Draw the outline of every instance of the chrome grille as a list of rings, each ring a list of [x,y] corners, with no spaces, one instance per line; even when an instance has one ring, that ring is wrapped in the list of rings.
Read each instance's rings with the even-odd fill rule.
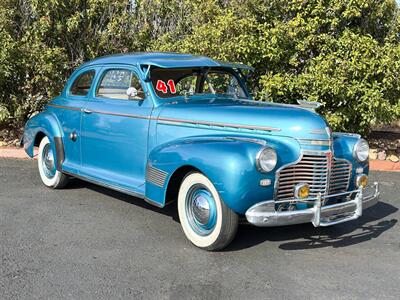
[[[276,198],[281,199],[294,198],[294,188],[297,183],[308,183],[310,186],[310,196],[316,195],[319,193],[325,194],[326,193],[328,177],[328,156],[303,155],[302,159],[296,164],[285,167],[279,173]]]
[[[329,194],[335,193],[347,190],[351,172],[351,164],[345,160],[337,159],[332,160],[331,155],[316,155],[304,154],[301,160],[295,164],[287,166],[280,170],[277,175],[278,176],[276,188],[276,200],[294,198],[294,186],[300,183],[308,183],[310,186],[310,197],[317,196],[318,192],[325,196],[329,190]],[[332,168],[328,168],[331,164]]]
[[[329,194],[334,194],[346,191],[348,190],[352,167],[351,163],[349,161],[342,159],[335,159],[333,165],[331,172],[329,187]]]

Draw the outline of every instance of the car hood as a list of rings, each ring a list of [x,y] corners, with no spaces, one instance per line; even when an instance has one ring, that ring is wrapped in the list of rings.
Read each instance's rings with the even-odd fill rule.
[[[256,101],[248,100],[226,99],[214,98],[208,100],[204,99],[200,100],[188,100],[188,102],[178,102],[165,104],[158,117],[159,122],[166,122],[178,124],[188,124],[192,126],[205,126],[211,129],[215,128],[220,130],[224,128],[230,131],[235,130],[242,132],[252,132],[256,134],[269,134],[293,137],[299,139],[329,139],[328,126],[323,118],[315,112],[296,105],[287,105]]]

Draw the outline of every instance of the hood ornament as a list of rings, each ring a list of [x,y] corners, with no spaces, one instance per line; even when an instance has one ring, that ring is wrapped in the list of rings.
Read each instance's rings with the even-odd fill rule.
[[[297,100],[297,103],[302,107],[306,109],[315,110],[322,106],[322,103],[312,101],[302,100]]]

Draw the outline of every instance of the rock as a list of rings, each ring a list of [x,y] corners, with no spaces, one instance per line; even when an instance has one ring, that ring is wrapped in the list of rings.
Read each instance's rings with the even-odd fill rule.
[[[377,155],[377,159],[380,160],[385,160],[387,156],[385,151],[383,150],[381,151],[379,151]]]
[[[2,147],[7,146],[8,143],[4,142],[5,141],[0,141],[0,147]]]
[[[370,149],[369,152],[369,158],[373,160],[377,159],[378,155],[378,150],[376,149]]]
[[[399,158],[397,155],[392,154],[388,156],[387,159],[388,160],[394,162],[399,162],[400,159]]]
[[[395,142],[391,142],[393,143],[389,143],[387,148],[390,150],[396,150],[397,148],[397,146]]]

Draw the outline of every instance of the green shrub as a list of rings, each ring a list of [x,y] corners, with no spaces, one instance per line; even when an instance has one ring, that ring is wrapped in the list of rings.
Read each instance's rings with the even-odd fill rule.
[[[257,70],[251,80],[257,99],[279,102],[294,103],[299,99],[322,102],[321,112],[327,119],[334,130],[351,131],[367,133],[373,125],[387,123],[400,117],[400,96],[398,74],[400,74],[398,28],[398,10],[394,1],[343,1],[303,1],[299,0],[285,1],[278,0],[266,1],[251,0],[249,1],[232,1],[225,7],[218,7],[209,19],[192,27],[192,31],[180,33],[183,38],[176,39],[168,35],[166,40],[156,41],[153,49],[158,49],[205,54],[219,59],[243,62],[254,66]]]
[[[297,99],[306,99],[323,103],[321,111],[335,130],[354,131],[368,133],[372,125],[387,123],[400,117],[400,96],[398,75],[400,70],[399,17],[395,0],[268,0],[230,0],[226,1],[208,0],[136,0],[93,0],[89,1],[33,0],[24,1],[0,0],[0,126],[19,127],[32,113],[41,109],[53,97],[59,93],[72,70],[85,61],[104,54],[139,51],[172,51],[207,55],[217,59],[246,63],[257,68],[249,82],[257,99],[289,103],[295,103]]]

